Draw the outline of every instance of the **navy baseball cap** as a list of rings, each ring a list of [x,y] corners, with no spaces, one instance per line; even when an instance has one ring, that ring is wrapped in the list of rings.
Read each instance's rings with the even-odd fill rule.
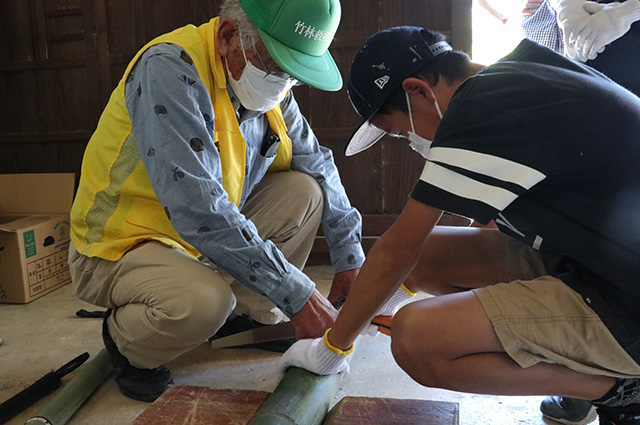
[[[356,55],[352,63],[347,84],[347,93],[354,108],[364,121],[352,135],[345,149],[345,156],[352,156],[370,147],[386,134],[371,124],[369,120],[376,113],[386,100],[400,87],[405,79],[411,77],[440,54],[452,50],[451,46],[443,40],[429,45],[426,39],[427,35],[426,31],[421,27],[402,26],[381,31],[371,36]]]

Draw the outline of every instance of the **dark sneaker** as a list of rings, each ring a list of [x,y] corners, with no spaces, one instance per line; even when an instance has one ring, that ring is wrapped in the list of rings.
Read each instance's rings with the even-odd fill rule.
[[[220,338],[249,330],[255,329],[260,327],[269,326],[258,322],[245,315],[238,316],[233,315],[228,318],[226,322],[208,341],[212,341]],[[267,351],[284,353],[296,340],[295,338],[289,338],[287,339],[271,341],[229,348],[253,348],[267,350]]]
[[[174,383],[170,371],[166,368],[162,366],[151,369],[140,369],[132,366],[126,358],[119,351],[115,343],[109,333],[107,320],[111,314],[111,308],[106,313],[105,317],[103,321],[102,334],[103,341],[113,367],[119,389],[122,394],[130,398],[147,402],[151,402],[158,398],[166,389]]]
[[[540,406],[540,410],[544,416],[562,424],[571,425],[585,425],[594,421],[597,415],[595,407],[587,400],[573,398],[554,396],[549,396],[544,399]]]
[[[599,425],[636,425],[640,424],[640,404],[633,404],[623,407],[605,407],[601,406],[596,409],[600,419]]]

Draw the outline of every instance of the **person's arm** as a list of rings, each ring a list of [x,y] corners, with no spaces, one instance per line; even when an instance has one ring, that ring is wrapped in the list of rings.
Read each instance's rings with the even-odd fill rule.
[[[336,347],[344,350],[349,348],[363,329],[367,327],[382,305],[393,295],[413,269],[418,261],[428,237],[442,215],[442,211],[424,204],[410,197],[405,207],[394,224],[372,247],[353,287],[352,291],[328,336],[329,342]]]
[[[399,288],[419,260],[423,247],[436,224],[441,217],[442,211],[410,198],[402,212],[392,227],[375,243],[364,264],[349,296],[334,325],[325,335],[323,339],[297,341],[283,356],[280,363],[281,370],[291,366],[302,367],[318,374],[328,374],[348,371],[347,357],[352,351],[354,342],[360,333],[368,326],[381,307]]]
[[[315,285],[308,277],[289,263],[271,241],[262,241],[253,223],[245,218],[234,204],[230,202],[222,185],[222,171],[217,149],[214,144],[214,112],[209,95],[191,62],[184,60],[179,46],[165,44],[152,47],[143,56],[134,69],[125,90],[126,105],[131,117],[133,131],[146,172],[158,199],[165,209],[173,227],[183,239],[245,286],[268,297],[289,317],[301,311],[315,292]],[[323,326],[334,322],[331,316]],[[306,333],[307,338],[315,333]]]
[[[544,0],[527,0],[525,4],[522,11],[522,15],[531,15],[535,13],[537,9],[541,6]]]
[[[477,0],[478,4],[489,13],[498,20],[502,22],[503,24],[507,24],[508,18],[498,10],[493,7],[490,3],[489,0]]]
[[[328,298],[331,303],[335,303],[338,299],[346,297],[359,269],[364,261],[364,254],[361,244],[362,221],[360,213],[351,205],[341,181],[331,150],[320,145],[308,123],[300,111],[292,94],[281,103],[284,118],[288,128],[288,133],[292,140],[293,154],[291,168],[314,177],[322,189],[324,196],[322,223],[323,231],[328,245],[335,275],[331,292]]]

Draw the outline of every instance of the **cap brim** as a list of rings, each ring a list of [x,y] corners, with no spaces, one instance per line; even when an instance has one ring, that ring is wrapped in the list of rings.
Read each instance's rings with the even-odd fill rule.
[[[336,91],[341,89],[343,84],[342,78],[338,68],[328,50],[322,56],[313,56],[299,52],[284,45],[273,38],[263,31],[258,29],[265,46],[269,52],[271,56],[281,68],[291,76],[299,81],[319,89],[327,91]]]
[[[352,156],[365,150],[372,146],[386,134],[386,132],[376,127],[367,120],[353,133],[345,149],[345,156]]]

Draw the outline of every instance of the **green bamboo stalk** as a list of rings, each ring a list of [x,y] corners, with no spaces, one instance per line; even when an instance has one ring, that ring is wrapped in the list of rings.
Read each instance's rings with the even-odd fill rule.
[[[338,390],[346,374],[337,374],[322,376],[297,367],[290,367],[286,371],[282,379],[274,391],[267,399],[264,404],[254,417],[246,425],[320,425],[328,412],[331,402]],[[359,338],[355,342],[357,347]]]
[[[320,376],[303,369],[295,367],[290,367],[279,384],[256,415],[246,425],[317,425],[321,424],[329,408],[331,401],[337,392],[345,374],[339,374]]]
[[[107,352],[104,349],[99,352],[95,358],[78,369],[74,377],[65,386],[58,395],[33,417],[25,422],[25,425],[64,425],[91,395],[104,381],[112,373],[112,366],[109,360]]]

